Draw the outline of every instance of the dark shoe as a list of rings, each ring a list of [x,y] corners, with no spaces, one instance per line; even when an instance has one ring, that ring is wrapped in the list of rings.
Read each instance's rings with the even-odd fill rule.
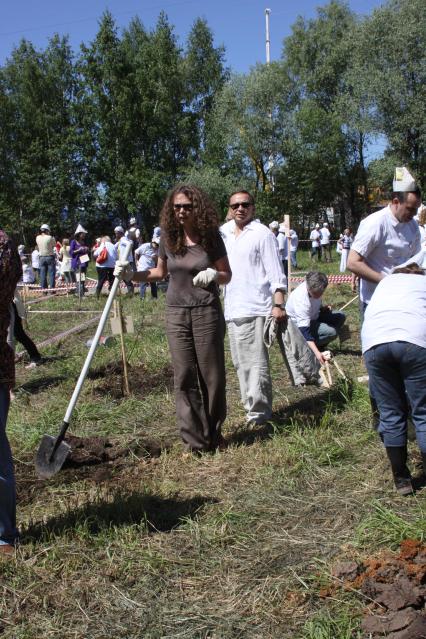
[[[387,456],[390,462],[396,491],[401,495],[408,495],[413,493],[413,489],[410,472],[406,464],[407,460],[407,447],[386,447]]]

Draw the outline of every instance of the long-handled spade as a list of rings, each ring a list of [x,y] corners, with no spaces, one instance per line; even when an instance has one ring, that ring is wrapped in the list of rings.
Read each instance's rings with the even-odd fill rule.
[[[37,474],[41,478],[48,478],[59,472],[69,453],[71,448],[64,440],[65,435],[70,423],[71,416],[76,404],[100,338],[103,330],[119,284],[120,280],[116,277],[113,283],[89,351],[77,382],[66,412],[61,430],[56,438],[52,436],[45,434],[42,438],[39,448],[36,455],[35,464]],[[129,254],[133,243],[129,241],[120,259],[127,260]]]

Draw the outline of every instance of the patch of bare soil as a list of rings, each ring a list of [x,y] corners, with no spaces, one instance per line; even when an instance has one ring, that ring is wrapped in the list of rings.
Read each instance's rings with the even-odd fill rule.
[[[56,482],[61,484],[70,483],[84,479],[95,483],[111,481],[117,472],[122,473],[124,467],[133,466],[128,456],[132,455],[143,461],[153,461],[160,456],[163,448],[159,443],[139,440],[123,445],[101,437],[79,437],[68,434],[64,440],[71,446],[71,451],[59,473],[47,482],[38,478],[32,460],[21,462],[16,464],[17,499],[21,506],[31,503],[39,498],[43,488]]]
[[[133,366],[128,365],[128,372],[129,384],[131,393],[137,396],[145,396],[157,389],[163,389],[172,390],[173,386],[173,368],[168,364],[158,371],[149,370],[144,364]],[[124,382],[122,361],[108,364],[93,370],[88,375],[89,378],[95,380],[102,380],[93,390],[93,394],[97,396],[107,394],[116,399],[121,399],[124,395]]]
[[[377,558],[370,558],[360,564],[353,562],[341,563],[335,567],[332,574],[336,580],[342,584],[344,588],[360,590],[370,603],[364,613],[362,624],[362,630],[366,637],[373,639],[384,637],[391,639],[426,639],[426,544],[409,538],[401,543],[399,554],[385,553]],[[329,591],[321,593],[326,596],[330,595]]]

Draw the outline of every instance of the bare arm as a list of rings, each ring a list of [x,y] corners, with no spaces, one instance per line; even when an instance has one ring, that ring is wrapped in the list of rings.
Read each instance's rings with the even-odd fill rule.
[[[219,285],[220,284],[224,285],[229,283],[232,277],[232,272],[229,263],[228,257],[224,256],[214,262],[214,267],[218,273],[216,281]]]
[[[278,322],[283,321],[286,317],[286,313],[284,309],[274,306],[273,306],[271,314]],[[285,301],[285,293],[282,289],[277,289],[273,296],[273,305],[278,304],[283,305]]]
[[[363,256],[362,256],[354,250],[352,248],[349,253],[348,260],[348,267],[350,271],[361,278],[371,282],[378,283],[384,278],[383,274],[376,271],[367,265],[365,261]]]
[[[309,341],[306,342],[313,352],[315,356],[322,366],[323,365],[325,364],[325,360],[322,353],[319,350],[316,345],[314,341],[307,340]]]
[[[162,280],[167,276],[168,272],[167,265],[166,261],[159,257],[158,262],[156,267],[145,271],[137,271],[133,273],[132,280],[136,282],[154,282]]]

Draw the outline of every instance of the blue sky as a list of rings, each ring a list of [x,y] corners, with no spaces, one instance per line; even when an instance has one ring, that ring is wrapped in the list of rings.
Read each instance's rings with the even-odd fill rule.
[[[145,26],[151,29],[155,24],[159,13],[163,8],[175,28],[175,32],[182,45],[194,20],[200,16],[206,18],[214,34],[216,44],[223,44],[226,49],[226,61],[233,71],[244,72],[256,63],[265,61],[265,22],[264,9],[270,7],[271,58],[276,59],[280,57],[283,38],[290,33],[291,26],[299,15],[309,18],[315,16],[317,6],[325,3],[312,0],[287,1],[277,0],[113,0],[107,2],[100,0],[2,0],[0,7],[0,64],[4,63],[14,47],[23,38],[30,40],[36,47],[43,48],[47,45],[48,39],[55,33],[62,35],[68,34],[73,50],[78,50],[80,43],[92,41],[97,31],[99,18],[107,8],[111,11],[119,27],[125,27],[133,16],[138,15]],[[352,10],[359,14],[367,14],[383,3],[379,0],[350,0],[349,4]]]

